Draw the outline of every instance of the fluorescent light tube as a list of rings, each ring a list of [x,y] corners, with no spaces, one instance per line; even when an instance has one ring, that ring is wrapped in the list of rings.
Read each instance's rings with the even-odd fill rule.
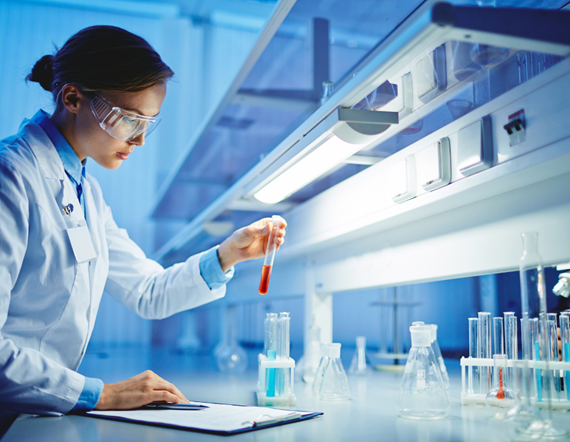
[[[331,135],[326,141],[287,170],[254,194],[255,199],[267,204],[274,204],[286,198],[316,179],[360,150],[365,144],[352,144],[342,140],[335,135]]]

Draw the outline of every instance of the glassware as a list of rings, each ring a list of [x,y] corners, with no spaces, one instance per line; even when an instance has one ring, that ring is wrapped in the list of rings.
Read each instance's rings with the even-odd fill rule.
[[[289,359],[290,355],[290,312],[281,312],[277,321],[277,359],[280,360]],[[289,376],[290,371],[282,368],[276,368],[276,389],[276,395],[281,396],[285,393],[285,388],[290,382]]]
[[[400,389],[398,404],[399,415],[404,418],[417,419],[438,419],[445,418],[449,412],[449,400],[443,382],[440,370],[431,346],[431,325],[412,325],[410,329],[412,345],[406,365]]]
[[[322,105],[333,95],[334,91],[334,82],[328,81],[323,81],[322,84],[323,92],[320,101],[321,105]]]
[[[272,218],[272,229],[269,234],[267,244],[265,256],[259,288],[258,290],[259,294],[264,295],[267,293],[275,255],[277,247],[277,231],[283,224],[284,220],[280,216],[274,215]]]
[[[478,358],[491,359],[491,322],[490,318],[491,314],[487,312],[478,312]],[[486,395],[491,388],[491,372],[490,367],[483,366],[479,368],[480,388],[480,393]]]
[[[562,314],[560,317],[561,343],[562,349],[562,358],[564,362],[570,362],[570,317]],[[564,371],[564,384],[566,391],[567,395],[567,399],[570,400],[570,390],[569,386],[570,378],[570,371]]]
[[[531,340],[530,345],[530,349],[531,355],[529,359],[530,360],[540,361],[540,353],[539,330],[539,322],[538,318],[529,318],[530,330],[530,338]],[[537,402],[542,402],[542,376],[541,369],[536,368],[534,371],[536,382],[532,384],[534,388],[529,389],[529,395],[530,393],[532,398],[536,389],[536,398]]]
[[[315,325],[315,316],[313,315],[311,319],[311,324],[307,331],[308,344],[301,362],[300,363],[300,373],[304,382],[313,384],[317,370],[321,359],[320,328]]]
[[[559,361],[558,331],[557,322],[557,317],[556,313],[547,313],[548,339],[548,349],[550,353],[549,358],[550,361]],[[560,399],[561,388],[560,375],[560,370],[551,370],[552,384],[552,394],[554,399]]]
[[[372,370],[368,359],[366,355],[366,337],[362,336],[356,336],[356,343],[357,347],[353,356],[350,368],[348,373],[356,375],[365,376],[371,374]]]
[[[224,373],[235,374],[239,374],[245,372],[248,364],[246,351],[239,345],[237,337],[237,313],[235,305],[227,308],[227,325],[226,330],[227,336],[225,341],[226,345],[219,349],[216,359],[219,370]]]
[[[503,325],[503,317],[494,317],[493,320],[493,351],[494,355],[505,354],[504,344]]]
[[[341,343],[334,343],[332,344],[321,344],[321,351],[322,356],[315,378],[312,388],[313,394],[323,400],[338,401],[346,400],[350,399],[351,395],[349,384],[340,356]]]
[[[548,329],[545,281],[541,258],[538,252],[538,232],[526,232],[522,234],[524,250],[520,263],[521,301],[524,321],[528,321],[538,315],[540,331],[539,336],[540,358],[547,363],[544,371],[543,398],[546,402],[547,414],[545,421],[546,428],[544,436],[550,438],[557,438],[569,436],[567,431],[554,427],[552,417],[552,402],[551,381],[552,374],[548,367],[550,356],[548,336]],[[526,327],[522,335],[523,353],[523,359],[531,359],[532,351],[532,345],[530,333],[531,327]],[[525,376],[529,375],[529,370],[522,371]]]
[[[449,377],[446,368],[445,364],[437,339],[437,325],[432,324],[431,346],[435,356],[436,360],[439,365],[442,377],[443,382],[446,389],[448,389],[450,385]]]
[[[278,317],[277,313],[267,313],[266,320],[266,339],[267,343],[266,350],[266,356],[268,361],[273,361],[277,359],[277,327]],[[275,397],[275,368],[268,368],[265,379],[266,381],[266,397]]]
[[[516,382],[516,388],[519,392],[516,405],[507,411],[504,417],[511,440],[536,440],[542,437],[546,428],[544,420],[536,408],[531,405],[530,398],[530,385],[531,379],[530,370],[527,359],[521,360],[513,360],[513,378]]]
[[[493,378],[493,388],[487,393],[485,403],[488,408],[493,408],[497,407],[503,411],[501,411],[494,415],[498,418],[503,418],[505,411],[515,405],[515,395],[512,389],[507,384],[504,375],[506,373],[507,363],[507,356],[504,354],[496,354],[492,356],[494,361]]]
[[[469,328],[469,358],[478,358],[478,318],[468,318]],[[468,368],[468,394],[471,395],[478,391],[479,391],[478,384],[479,383],[478,368],[470,365]]]
[[[505,349],[508,359],[514,360],[518,359],[518,345],[517,322],[513,312],[504,312],[505,343]],[[513,369],[508,367],[507,372],[507,382],[513,384]]]

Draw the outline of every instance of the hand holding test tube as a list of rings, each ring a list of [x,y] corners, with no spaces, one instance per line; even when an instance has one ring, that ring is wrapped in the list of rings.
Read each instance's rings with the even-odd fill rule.
[[[273,215],[271,221],[271,229],[268,235],[267,243],[264,262],[262,272],[258,293],[264,296],[267,292],[274,260],[275,254],[282,242],[283,236],[278,232],[286,226],[285,220],[279,216]]]

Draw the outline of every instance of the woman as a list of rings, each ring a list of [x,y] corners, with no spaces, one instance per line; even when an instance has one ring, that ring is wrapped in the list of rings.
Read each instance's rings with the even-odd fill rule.
[[[122,29],[108,26],[94,26],[73,35],[56,54],[44,56],[37,62],[28,78],[53,94],[57,109],[51,116],[40,110],[31,120],[25,120],[18,133],[0,143],[0,407],[0,413],[62,414],[75,410],[136,408],[153,401],[186,402],[186,398],[176,387],[149,371],[122,382],[104,385],[101,380],[86,378],[76,372],[90,337],[103,290],[144,318],[162,318],[222,297],[236,263],[262,257],[271,219],[264,219],[235,232],[219,246],[165,270],[157,263],[146,258],[144,254],[115,223],[96,180],[85,171],[87,157],[108,169],[117,169],[158,124],[158,115],[166,93],[166,83],[174,74],[146,41]],[[284,227],[279,230],[278,245],[283,244]]]

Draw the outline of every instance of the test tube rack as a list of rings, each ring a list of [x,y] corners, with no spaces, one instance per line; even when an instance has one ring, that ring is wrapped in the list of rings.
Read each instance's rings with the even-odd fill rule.
[[[272,360],[268,360],[266,356],[262,353],[258,355],[259,373],[257,391],[257,396],[258,406],[296,406],[296,397],[294,394],[294,376],[295,360],[291,358],[284,358]],[[274,396],[267,396],[268,383],[273,383]],[[280,392],[279,384],[283,387]],[[270,370],[274,370],[271,376]],[[281,382],[277,381],[281,378]]]
[[[468,378],[473,375],[473,370],[467,369],[470,367],[488,367],[493,368],[494,364],[493,359],[482,358],[463,357],[460,359],[462,383],[461,405],[485,405],[486,394],[472,392],[468,390],[468,385],[472,385]],[[550,361],[541,361],[529,360],[528,365],[529,369],[537,369],[544,370],[548,368],[550,370],[556,370],[564,372],[565,386],[567,385],[566,380],[570,381],[570,362]],[[563,410],[570,410],[570,402],[567,398],[567,392],[563,391],[560,395],[560,399],[552,398],[551,403],[552,409]],[[547,401],[537,401],[535,397],[531,397],[531,403],[538,408],[547,408]],[[507,368],[513,367],[512,360],[506,360]]]

